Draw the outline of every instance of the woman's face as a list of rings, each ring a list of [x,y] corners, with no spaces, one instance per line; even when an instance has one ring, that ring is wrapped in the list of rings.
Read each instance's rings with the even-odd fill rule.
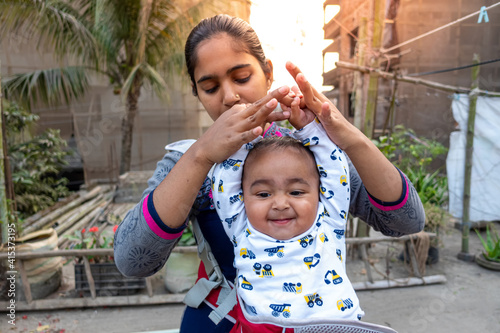
[[[200,43],[197,50],[197,64],[194,71],[194,77],[199,99],[212,119],[216,120],[221,114],[236,104],[253,103],[265,96],[272,83],[272,73],[265,74],[256,58],[250,54],[243,51],[239,51],[232,37],[222,33]]]

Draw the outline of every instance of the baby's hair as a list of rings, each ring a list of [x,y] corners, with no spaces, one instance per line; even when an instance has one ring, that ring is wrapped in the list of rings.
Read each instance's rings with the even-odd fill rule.
[[[291,137],[286,136],[282,137],[275,136],[273,137],[268,137],[261,140],[255,144],[248,154],[244,166],[245,169],[247,162],[256,156],[260,153],[271,150],[281,150],[289,148],[294,149],[300,152],[304,153],[305,156],[309,156],[314,164],[314,168],[317,172],[316,164],[314,155],[301,141]],[[242,180],[244,173],[244,169],[243,170]]]
[[[248,23],[240,18],[230,16],[224,14],[220,14],[215,16],[204,19],[192,30],[187,39],[185,46],[185,57],[187,69],[193,86],[192,90],[194,96],[198,96],[194,74],[195,68],[198,62],[197,55],[197,50],[200,43],[211,38],[225,33],[233,38],[234,42],[244,51],[255,57],[258,61],[264,73],[268,74],[272,70],[267,61],[259,39],[256,33]]]

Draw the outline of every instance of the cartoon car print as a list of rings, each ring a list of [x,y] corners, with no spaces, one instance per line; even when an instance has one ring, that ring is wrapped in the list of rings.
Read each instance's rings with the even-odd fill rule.
[[[270,264],[266,264],[262,267],[263,266],[259,263],[256,263],[253,265],[253,269],[255,273],[258,277],[265,278],[269,278],[274,277],[274,275],[272,270],[272,266]]]
[[[221,193],[223,193],[223,180],[221,180],[223,179],[219,180],[218,188],[218,192]]]
[[[225,160],[220,166],[227,170],[231,168],[232,168],[233,171],[237,171],[241,165],[242,160],[231,159]]]
[[[340,178],[340,184],[344,186],[345,186],[349,183],[347,183],[347,179],[346,175],[341,175]]]
[[[313,255],[315,256],[309,256],[304,258],[303,260],[307,267],[310,269],[318,265],[320,260],[320,254],[317,253]]]
[[[321,242],[328,242],[329,240],[325,233],[323,233],[325,232],[321,233],[319,237]]]
[[[344,237],[344,230],[342,229],[334,229],[334,233],[336,234],[336,238],[340,240],[342,237],[343,235]]]
[[[312,308],[314,305],[315,304],[322,307],[323,303],[321,296],[317,293],[312,293],[314,294],[305,295],[304,298],[309,307]]]
[[[284,251],[283,253],[284,246],[278,246],[276,247],[264,249],[265,252],[268,252],[268,256],[272,257],[275,254],[277,254],[278,257],[281,258],[284,256]]]
[[[310,234],[306,236],[298,240],[298,241],[301,245],[304,248],[308,247],[307,246],[312,244],[314,239],[312,235],[311,236]]]
[[[319,142],[319,138],[315,136],[311,138],[309,138],[311,139],[307,138],[302,142],[304,146],[317,145]]]
[[[347,216],[347,215],[346,211],[342,210],[341,210],[340,214],[339,214],[341,218],[345,220]]]
[[[232,223],[236,220],[239,214],[237,214],[233,215],[233,216],[229,218],[225,218],[225,222],[228,223],[228,228],[231,228],[232,227]]]
[[[332,198],[334,196],[334,192],[331,190],[327,190],[325,187],[321,186],[320,189],[321,193],[325,196],[327,200]]]
[[[302,284],[299,282],[296,284],[290,282],[286,283],[286,281],[283,285],[282,290],[284,292],[289,292],[293,293],[298,294],[302,292]]]
[[[349,299],[351,298],[348,298],[344,300],[341,299],[337,301],[337,306],[338,310],[344,311],[353,307],[353,302]]]
[[[329,270],[326,272],[324,280],[327,285],[331,283],[333,283],[333,285],[336,285],[342,283],[343,281],[342,277],[341,277],[337,274],[335,270],[331,269],[333,270]],[[330,275],[332,275],[331,280],[327,277]]]
[[[253,286],[251,284],[243,275],[239,275],[238,278],[238,282],[240,282],[241,289],[242,288],[248,290],[253,290]],[[240,279],[241,277],[242,281],[241,283],[240,280]]]
[[[281,312],[284,318],[289,318],[290,316],[290,308],[291,304],[289,304],[283,303],[285,304],[270,304],[270,306],[269,306],[273,311],[272,310],[272,315],[275,317],[279,317],[279,316]]]
[[[341,249],[336,249],[336,253],[340,261],[341,263],[342,261],[342,254]]]
[[[327,173],[324,168],[320,165],[317,165],[317,168],[319,173],[321,177],[325,177],[325,178],[327,177]]]
[[[256,257],[254,253],[246,248],[242,248],[241,250],[240,248],[240,256],[243,258],[255,259]]]

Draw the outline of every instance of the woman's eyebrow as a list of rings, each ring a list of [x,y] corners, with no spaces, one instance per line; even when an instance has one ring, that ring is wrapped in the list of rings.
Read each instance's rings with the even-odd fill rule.
[[[228,75],[237,70],[251,66],[250,64],[239,64],[241,65],[237,65],[227,70],[226,74]],[[204,75],[206,76],[202,76],[197,82],[198,84],[204,81],[205,81],[217,78],[216,77],[215,75]]]

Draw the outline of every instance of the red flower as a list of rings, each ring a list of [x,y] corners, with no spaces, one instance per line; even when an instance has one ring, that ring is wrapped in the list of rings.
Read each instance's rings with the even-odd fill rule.
[[[84,227],[81,232],[83,235],[86,231],[86,230]]]
[[[89,229],[89,232],[96,233],[94,232],[98,232],[98,227],[93,227]]]
[[[115,225],[113,228],[113,233],[115,233],[118,227],[118,225]]]

